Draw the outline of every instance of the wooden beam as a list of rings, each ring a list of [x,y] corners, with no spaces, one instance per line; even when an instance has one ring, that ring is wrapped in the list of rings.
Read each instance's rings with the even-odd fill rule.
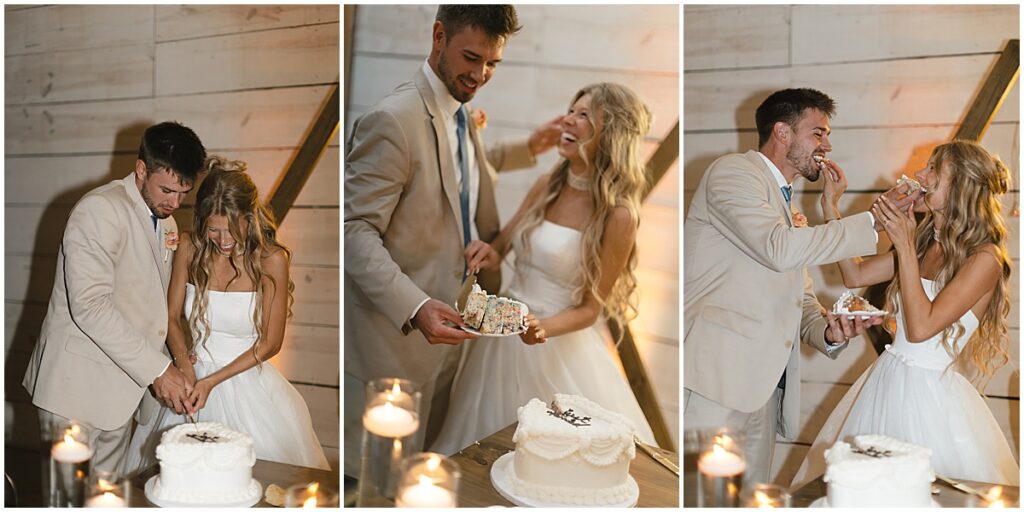
[[[339,105],[339,89],[336,84],[332,89],[329,97],[322,107],[318,116],[288,168],[270,196],[269,205],[279,225],[283,223],[284,219],[315,167],[325,148],[337,130],[340,116]]]
[[[1006,44],[999,58],[990,72],[983,85],[954,136],[954,139],[977,141],[981,139],[995,115],[998,111],[1019,75],[1019,39],[1011,39]]]
[[[635,340],[628,325],[621,325],[610,316],[606,315],[609,319],[607,323],[613,339],[621,339],[617,345],[618,353],[631,388],[651,428],[656,441],[661,448],[675,451],[675,445],[660,408],[657,399],[636,345]],[[644,192],[644,199],[650,193],[679,156],[679,121],[662,141],[647,163],[647,168],[649,188]],[[670,392],[679,392],[676,388]]]

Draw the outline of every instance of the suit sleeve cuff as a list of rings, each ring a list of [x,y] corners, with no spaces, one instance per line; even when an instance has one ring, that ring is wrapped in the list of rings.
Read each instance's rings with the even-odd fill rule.
[[[406,333],[410,332],[413,328],[411,323],[412,321],[418,313],[418,312],[426,302],[430,300],[430,297],[427,297],[418,304],[414,309],[408,318],[405,323],[408,329],[403,329]]]
[[[872,212],[870,210],[866,212],[872,235],[873,233],[875,243],[877,243],[879,238],[879,234],[874,228],[875,220]]]

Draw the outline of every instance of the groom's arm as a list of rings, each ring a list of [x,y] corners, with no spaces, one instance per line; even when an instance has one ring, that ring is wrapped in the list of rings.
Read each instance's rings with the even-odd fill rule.
[[[108,198],[95,194],[84,197],[73,210],[63,236],[64,270],[70,313],[77,327],[84,333],[120,368],[140,387],[149,386],[170,364],[168,357],[150,345],[115,305],[112,297],[115,289],[115,266],[126,242],[125,225],[118,221],[119,212]],[[153,310],[153,315],[164,316],[164,311]],[[120,283],[121,286],[138,286],[138,283]]]
[[[411,328],[410,320],[423,303],[430,297],[407,276],[393,259],[383,242],[383,235],[387,230],[411,172],[410,152],[404,129],[392,113],[384,111],[373,111],[365,114],[354,125],[345,160],[344,191],[344,229],[345,251],[344,259],[345,277],[353,282],[368,299],[377,311],[386,316],[396,328],[407,333]]]
[[[814,284],[809,272],[805,268],[803,272],[805,283],[803,297],[803,306],[801,326],[801,338],[803,342],[808,344],[827,356],[834,359],[848,346],[848,342],[842,342],[838,344],[833,344],[828,341],[825,334],[828,327],[828,322],[825,317],[825,310],[818,300],[814,291]]]

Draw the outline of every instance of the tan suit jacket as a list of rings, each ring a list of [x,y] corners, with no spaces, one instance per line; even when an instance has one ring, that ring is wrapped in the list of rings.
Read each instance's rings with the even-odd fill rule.
[[[742,154],[729,154],[713,162],[700,181],[684,224],[684,387],[733,410],[750,413],[766,404],[785,370],[787,383],[782,408],[783,423],[780,433],[787,437],[795,436],[799,419],[800,383],[798,339],[835,358],[839,350],[826,351],[824,333],[827,325],[822,308],[815,295],[807,268],[876,252],[875,236],[866,212],[819,226],[796,228],[774,176],[755,150]]]
[[[178,232],[174,218],[160,219],[157,232],[153,226],[150,213],[136,185],[134,173],[123,179],[114,181],[90,191],[74,207],[68,220],[58,254],[54,283],[46,315],[23,382],[37,407],[65,417],[77,419],[102,430],[112,430],[124,425],[139,408],[139,422],[147,423],[159,405],[146,389],[170,362],[165,346],[168,319],[166,297],[173,253],[165,244],[165,233]]]
[[[404,83],[355,121],[347,145],[344,182],[345,298],[345,372],[363,382],[382,377],[408,378],[421,388],[432,385],[442,363],[455,347],[430,345],[418,330],[412,329],[408,316],[428,296],[453,305],[459,290],[464,270],[462,223],[456,172],[441,111],[423,71],[419,69],[411,82]],[[474,220],[481,240],[490,241],[499,233],[499,219],[495,199],[496,171],[530,166],[536,163],[525,143],[485,152],[473,122],[468,125],[479,171],[478,204]],[[493,272],[479,275],[480,285],[493,293],[499,291],[500,274]],[[426,418],[430,407],[429,397],[423,397],[421,418]],[[346,422],[358,422],[360,418],[346,418]]]

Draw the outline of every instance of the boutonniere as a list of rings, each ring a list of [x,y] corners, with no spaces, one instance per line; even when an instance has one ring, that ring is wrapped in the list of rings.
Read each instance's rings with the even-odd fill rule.
[[[482,109],[474,108],[471,114],[472,120],[478,132],[486,128],[487,124],[487,117],[486,112]]]
[[[792,218],[793,226],[799,228],[808,226],[808,220],[804,214],[803,214],[794,208],[792,210]]]
[[[179,241],[179,236],[177,231],[171,230],[164,230],[164,239],[166,251],[164,261],[166,262],[170,253],[177,250]]]

